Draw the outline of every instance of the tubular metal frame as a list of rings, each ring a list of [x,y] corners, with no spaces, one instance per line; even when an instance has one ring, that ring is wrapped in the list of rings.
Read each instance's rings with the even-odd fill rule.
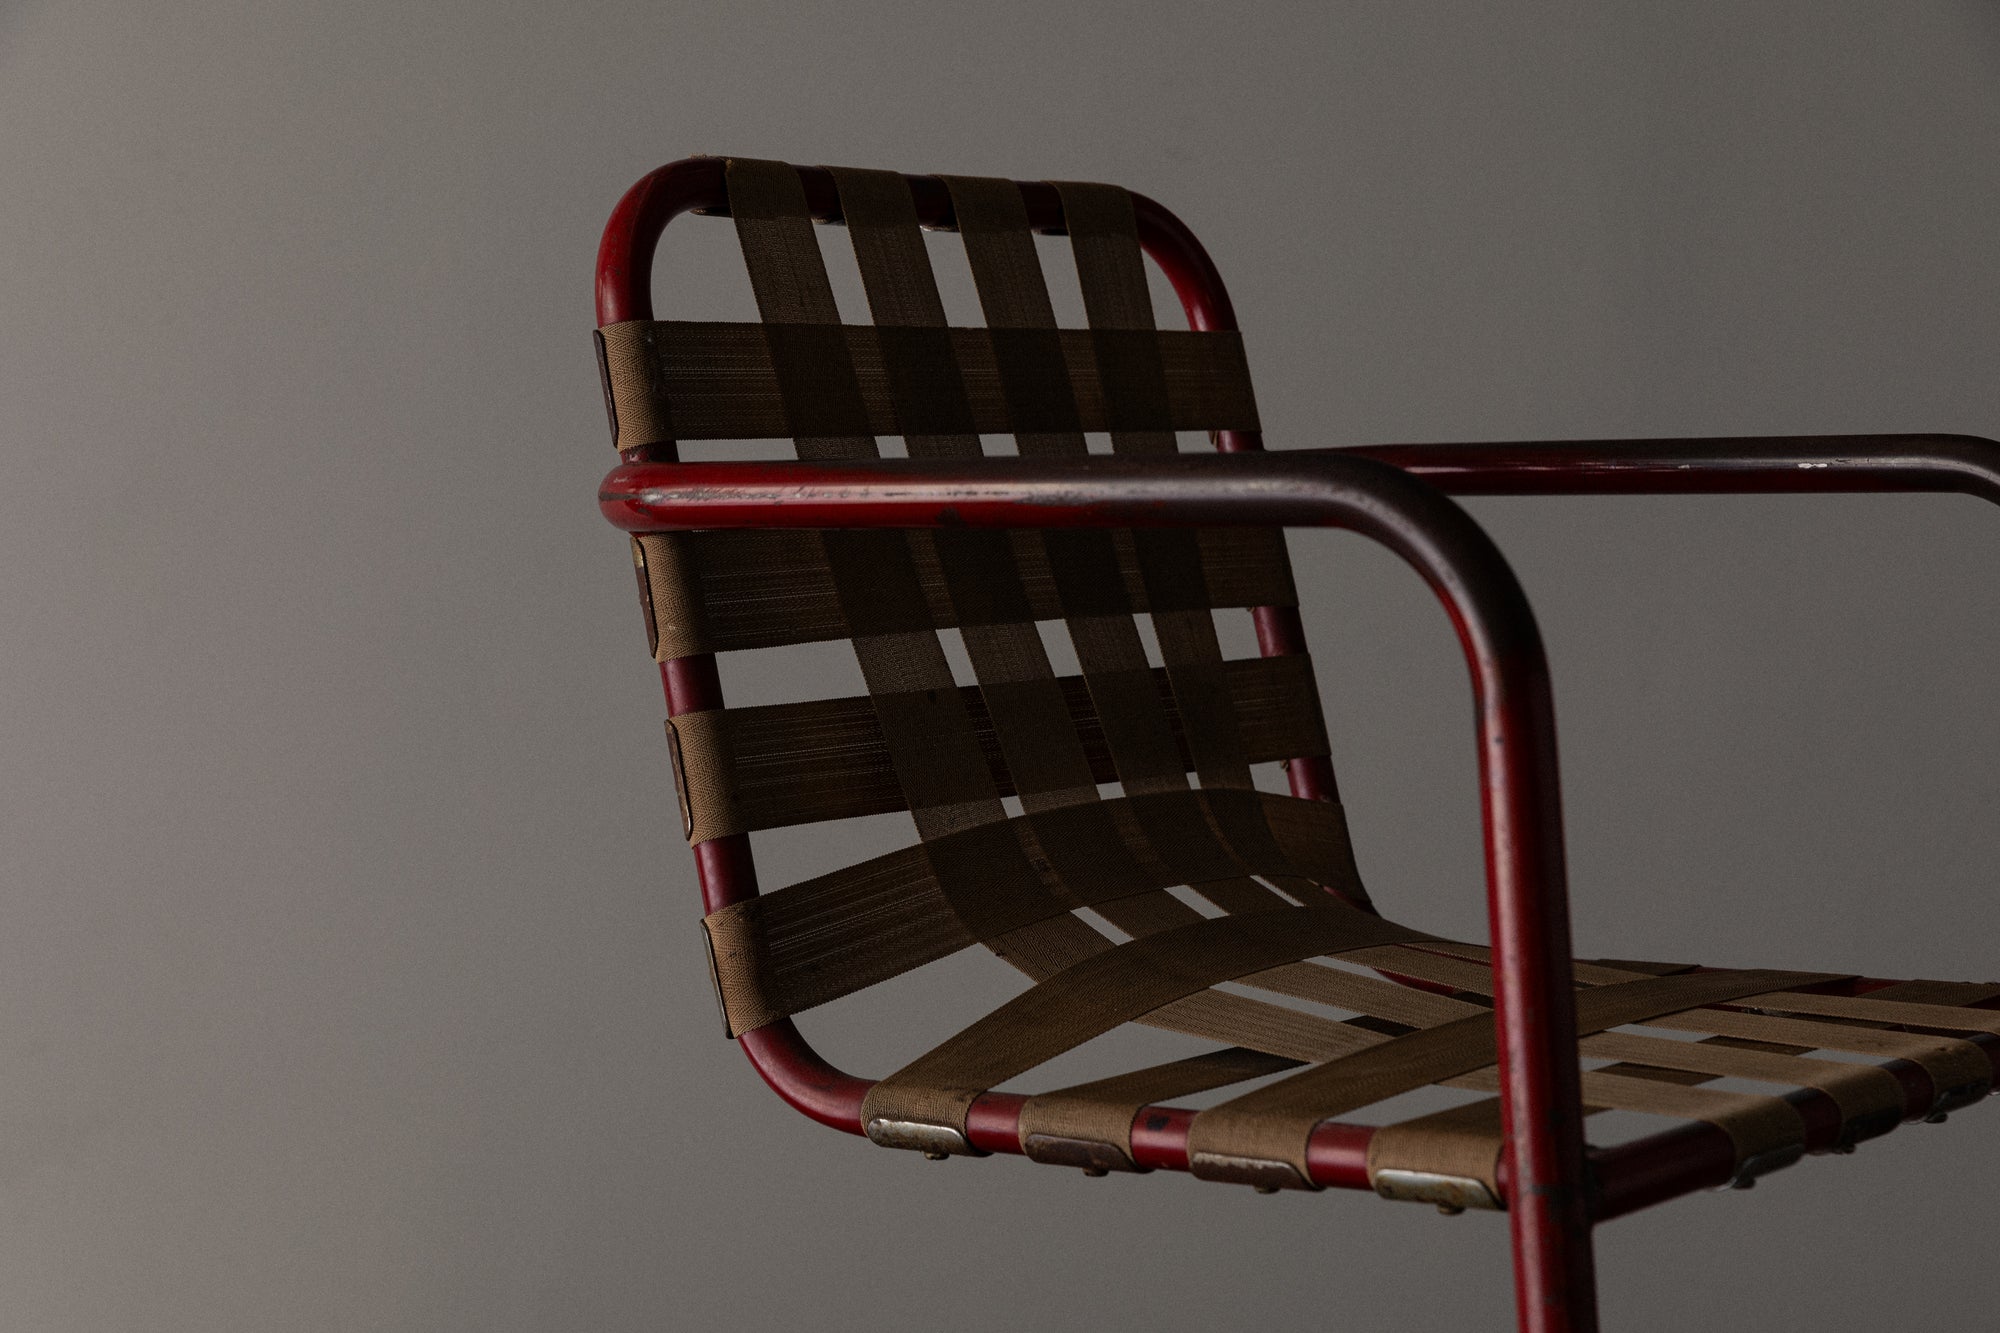
[[[1542,645],[1526,595],[1487,534],[1444,494],[1539,495],[1956,490],[2000,503],[2000,444],[1969,436],[1925,435],[1382,446],[1263,454],[1257,432],[1216,432],[1221,457],[939,461],[678,463],[669,445],[630,450],[603,483],[599,506],[612,524],[631,532],[734,527],[1332,526],[1357,532],[1391,548],[1423,577],[1447,609],[1467,658],[1475,699],[1504,1135],[1500,1181],[1511,1224],[1519,1327],[1539,1333],[1596,1328],[1591,1228],[1595,1224],[1732,1178],[1736,1158],[1726,1133],[1698,1123],[1606,1150],[1584,1149],[1553,707]],[[664,227],[682,212],[727,213],[722,158],[675,162],[645,177],[621,199],[605,230],[596,270],[598,324],[652,318],[651,262]],[[813,1119],[857,1135],[868,1081],[832,1067],[784,1019],[738,1038],[755,1069],[784,1100]],[[1219,275],[1194,236],[1167,209],[1135,194],[1140,244],[1168,276],[1195,330],[1234,330],[1237,322]],[[730,835],[693,846],[706,911],[758,893],[748,835]],[[1367,1189],[1368,1126],[1327,1121],[1313,1133],[1307,1165],[1320,1186]],[[1189,1110],[1149,1106],[1134,1120],[1133,1157],[1142,1166],[1186,1171]],[[670,716],[723,705],[715,657],[697,654],[660,663]],[[1017,1155],[1021,1095],[988,1092],[973,1107],[968,1126],[975,1147]],[[1295,607],[1253,611],[1264,656],[1305,652],[1304,632]],[[1822,1093],[1793,1094],[1809,1128],[1808,1148],[1830,1148],[1840,1120]],[[1332,799],[1332,765],[1322,756],[1286,765],[1295,796]],[[952,227],[950,196],[936,178],[908,177],[924,225]],[[1035,229],[1062,233],[1061,200],[1052,185],[1021,184]],[[816,219],[841,219],[830,173],[799,169]],[[1930,1109],[1930,1081],[1915,1067],[1899,1069],[1912,1119]],[[2000,1041],[1982,1043],[2000,1076]],[[1889,982],[1848,982],[1857,994]]]

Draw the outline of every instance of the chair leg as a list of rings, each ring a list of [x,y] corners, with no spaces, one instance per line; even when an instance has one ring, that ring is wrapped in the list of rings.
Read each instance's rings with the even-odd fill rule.
[[[1516,1206],[1509,1212],[1519,1333],[1594,1333],[1598,1328],[1592,1230],[1589,1221],[1570,1217],[1571,1210],[1558,1207]]]

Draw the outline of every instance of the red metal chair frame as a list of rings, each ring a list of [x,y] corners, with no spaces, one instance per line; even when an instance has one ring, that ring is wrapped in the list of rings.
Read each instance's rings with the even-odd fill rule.
[[[1684,1193],[1729,1183],[1736,1161],[1726,1133],[1699,1123],[1610,1149],[1585,1151],[1576,1053],[1568,913],[1552,704],[1542,644],[1526,595],[1487,534],[1443,493],[1532,495],[1955,490],[2000,503],[2000,444],[1976,437],[1932,435],[1393,446],[1264,454],[1257,432],[1217,432],[1220,458],[1039,460],[679,463],[668,446],[632,450],[603,483],[599,505],[612,524],[632,532],[732,527],[1332,526],[1384,543],[1418,571],[1442,601],[1460,637],[1475,694],[1504,1133],[1501,1185],[1510,1216],[1520,1327],[1539,1331],[1596,1327],[1591,1226]],[[677,161],[643,178],[620,201],[603,235],[597,270],[598,323],[652,318],[652,257],[665,226],[682,212],[727,213],[722,158]],[[857,1135],[868,1081],[831,1067],[786,1019],[738,1038],[754,1068],[783,1099],[813,1119]],[[1238,327],[1219,274],[1189,230],[1161,205],[1134,195],[1140,242],[1169,279],[1197,331]],[[732,835],[693,847],[706,911],[758,893],[748,835]],[[1369,1189],[1365,1155],[1372,1127],[1329,1121],[1314,1132],[1308,1162],[1317,1185]],[[1189,1110],[1151,1106],[1135,1122],[1133,1156],[1143,1166],[1186,1171]],[[660,664],[670,715],[722,706],[715,657],[701,654]],[[1019,1095],[987,1093],[969,1119],[971,1142],[989,1152],[1018,1153]],[[1297,610],[1262,607],[1253,612],[1264,656],[1306,651]],[[1804,1089],[1790,1097],[1809,1125],[1808,1148],[1831,1147],[1840,1117],[1825,1095]],[[935,178],[909,177],[921,221],[937,228],[954,224],[949,194]],[[1331,762],[1309,757],[1287,765],[1296,797],[1331,799]],[[1062,233],[1061,200],[1051,185],[1022,184],[1033,226]],[[829,173],[802,168],[808,201],[819,221],[839,221],[838,196]],[[1913,1066],[1902,1071],[1911,1119],[1931,1108],[1930,1080]],[[1986,1038],[1985,1050],[2000,1075],[2000,1043]]]

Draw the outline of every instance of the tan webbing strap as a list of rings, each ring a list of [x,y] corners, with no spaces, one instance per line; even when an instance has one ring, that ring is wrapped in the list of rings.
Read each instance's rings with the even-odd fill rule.
[[[1776,1096],[1727,1092],[1587,1070],[1581,1077],[1583,1098],[1590,1105],[1712,1123],[1731,1137],[1738,1168],[1757,1162],[1760,1172],[1795,1161],[1803,1152],[1805,1124],[1796,1107]]]
[[[1024,831],[1030,863],[1048,868],[1057,884],[1088,884],[1095,878],[1130,879],[1134,868],[1112,817],[1100,808],[1090,759],[1032,620],[1015,557],[1017,547],[1033,544],[1030,535],[962,530],[912,535],[913,548],[933,547],[980,686],[975,694],[1006,767],[997,785],[1014,788],[1031,814],[1069,807],[1061,819],[1042,819]],[[906,345],[890,358],[890,384],[907,433],[912,422],[936,422],[947,434],[905,433],[912,457],[971,456],[980,452],[962,375],[948,348],[905,337],[912,328],[941,328],[945,319],[907,185],[899,175],[835,169],[835,177],[874,319],[898,327]],[[1154,1023],[1195,1032],[1257,1030],[1279,1045],[1308,1041],[1324,1020],[1273,1011],[1235,996],[1191,997],[1154,1016]],[[999,955],[1038,979],[1110,946],[1073,919],[1051,916],[988,941]]]
[[[1638,1078],[1600,1070],[1581,1073],[1582,1096],[1588,1110],[1618,1110],[1707,1122],[1724,1130],[1733,1140],[1737,1168],[1757,1161],[1758,1173],[1794,1162],[1803,1154],[1804,1121],[1797,1109],[1783,1098],[1761,1094],[1728,1092],[1664,1081]],[[1482,1091],[1498,1091],[1498,1071],[1489,1068],[1453,1081],[1451,1086]],[[1383,1155],[1400,1151],[1397,1137],[1392,1137]],[[1496,1165],[1500,1147],[1497,1135],[1492,1148]]]
[[[963,1133],[965,1113],[977,1095],[1119,1025],[1221,982],[1292,961],[1369,944],[1409,938],[1416,934],[1358,911],[1337,905],[1215,918],[1129,942],[1046,979],[874,1086],[864,1101],[863,1122],[930,1125]]]
[[[704,608],[697,591],[702,581],[693,566],[693,545],[684,533],[632,534],[630,541],[649,650],[657,661],[683,655],[683,645],[707,643],[712,638]]]
[[[1132,794],[1183,789],[1187,785],[1164,714],[1150,693],[1133,688],[1149,671],[1128,600],[1119,595],[1117,550],[1134,542],[1133,535],[1082,531],[1051,531],[1043,534],[1071,637],[1106,734],[1121,783]],[[1055,322],[1018,189],[1012,182],[946,177],[987,321],[996,328],[1054,328]],[[1202,827],[1149,824],[1145,832],[1159,854],[1169,860],[1201,852],[1217,835]],[[1056,393],[1061,367],[1028,357],[1002,367],[1002,376],[1021,394]],[[1018,446],[1024,455],[1079,455],[1087,452],[1079,430],[1017,433]],[[1158,624],[1162,584],[1141,545],[1137,557]],[[1200,585],[1167,588],[1171,599],[1201,600]],[[1231,845],[1231,832],[1250,840],[1253,831],[1222,829],[1224,845]],[[1202,762],[1202,740],[1189,734],[1197,763]]]
[[[1758,1007],[1769,1010],[1859,1020],[1909,1027],[1944,1029],[2000,1035],[2000,1011],[1972,1009],[1958,1006],[1877,998],[1874,994],[1855,997],[1809,994],[1784,993],[1761,997]]]
[[[726,834],[882,813],[905,808],[902,790],[871,699],[857,696],[683,714],[674,720],[685,767],[715,787],[709,803],[695,802],[691,842]],[[1066,772],[1039,769],[1040,748],[1023,744],[1020,722],[1002,731],[988,707],[997,695],[1005,713],[1036,709],[1033,719],[1043,732],[1080,743],[1088,783],[1115,781],[1111,756],[1082,678],[1064,676],[1049,686],[1061,714],[1043,713],[1035,681],[983,681],[980,687],[961,687],[964,703],[999,794],[1022,795],[1028,809],[1044,808]],[[1258,762],[1326,751],[1315,735],[1318,715],[1297,709],[1297,688],[1310,677],[1303,657],[1245,658],[1225,664],[1224,691],[1239,707],[1247,752]],[[1168,699],[1165,670],[1154,670],[1154,686]],[[1179,708],[1169,702],[1169,718],[1179,739]],[[1028,791],[1017,785],[1015,769],[1026,771]],[[1003,757],[1003,740],[1014,752]]]
[[[644,535],[640,540],[646,551],[668,550],[646,585],[654,604],[648,609],[659,625],[655,657],[662,660],[699,653],[745,650],[840,639],[848,632],[818,531],[714,530]],[[1284,561],[1281,529],[1229,528],[1198,531],[1209,596],[1218,608],[1297,604],[1296,590]],[[1064,614],[1040,534],[1020,533],[1012,549],[1032,620],[1056,620]],[[981,622],[982,608],[954,606],[941,567],[927,546],[911,551],[924,594],[924,614],[905,629],[928,630]],[[1119,555],[1117,605],[1135,613],[1152,609],[1129,544]],[[664,582],[667,569],[683,570],[679,583]]]
[[[1317,1049],[1293,1049],[1291,1060],[1249,1059],[1238,1051],[1174,1062],[1033,1097],[1023,1107],[1019,1124],[1024,1149],[1030,1157],[1060,1164],[1131,1169],[1129,1133],[1139,1112],[1148,1104],[1282,1071],[1304,1060],[1321,1062],[1389,1040],[1397,1028],[1431,1026],[1487,1012],[1479,1006],[1307,961],[1243,975],[1237,983],[1350,1010],[1366,1017],[1339,1024],[1337,1040]]]
[[[1637,979],[1641,977],[1673,975],[1694,970],[1697,965],[1575,960],[1572,964],[1572,973],[1578,984],[1597,985]],[[1489,946],[1467,944],[1455,941],[1440,941],[1422,946],[1422,951],[1479,963],[1490,983],[1491,971],[1491,950]],[[1467,988],[1490,994],[1490,989],[1484,986]],[[1426,980],[1442,979],[1425,975]],[[1389,971],[1398,969],[1385,964]]]
[[[1712,1123],[1731,1137],[1738,1171],[1751,1164],[1756,1175],[1796,1161],[1803,1153],[1805,1123],[1796,1108],[1776,1096],[1725,1092],[1598,1071],[1582,1072],[1582,1096],[1588,1108],[1628,1111]],[[1438,1201],[1429,1191],[1410,1189],[1409,1175],[1446,1178],[1448,1182],[1476,1181],[1487,1192],[1481,1206],[1499,1206],[1498,1165],[1503,1146],[1499,1099],[1492,1098],[1380,1128],[1369,1142],[1368,1165],[1371,1182],[1386,1197]],[[1482,1091],[1498,1090],[1497,1070],[1487,1069],[1451,1081],[1451,1086]]]
[[[1505,1142],[1501,1132],[1501,1107],[1498,1098],[1487,1098],[1379,1128],[1369,1140],[1366,1163],[1369,1180],[1382,1196],[1436,1203],[1452,1211],[1472,1207],[1499,1208],[1498,1159]]]
[[[1239,1047],[1205,1054],[1031,1097],[1021,1110],[1018,1135],[1025,1155],[1047,1164],[1078,1166],[1093,1172],[1139,1170],[1129,1151],[1134,1118],[1143,1106],[1295,1068],[1299,1062]]]
[[[1384,1197],[1440,1203],[1450,1207],[1501,1207],[1498,1168],[1503,1146],[1500,1099],[1490,1098],[1378,1129],[1369,1142],[1367,1163],[1370,1181]],[[1738,1170],[1752,1164],[1755,1175],[1791,1163],[1803,1154],[1804,1123],[1796,1108],[1776,1097],[1716,1091],[1599,1071],[1585,1071],[1580,1077],[1588,1110],[1615,1109],[1711,1123],[1730,1136]],[[1499,1083],[1493,1070],[1451,1081],[1454,1087],[1492,1089]]]
[[[761,323],[632,320],[598,329],[622,449],[677,440],[742,440],[853,433],[877,436],[1060,431],[1069,428],[1091,431],[1256,430],[1259,422],[1241,337],[1237,332],[969,328],[887,323],[878,312],[876,325],[780,327]],[[851,399],[792,398],[784,395],[775,350],[779,346],[818,353],[836,343],[854,369],[858,394]],[[1001,367],[1029,358],[1060,368],[1070,387],[1070,402],[1008,396]],[[1159,396],[1135,400],[1106,379],[1133,362],[1158,365],[1163,380]],[[963,388],[952,401],[924,393],[945,362]]]
[[[1868,993],[1868,998],[1970,1007],[2000,997],[2000,984],[1950,982],[1926,980],[1911,980],[1892,984]]]
[[[1133,534],[1162,656],[1178,697],[1212,702],[1206,707],[1186,710],[1188,742],[1203,787],[1251,787],[1249,765],[1238,722],[1221,688],[1222,661],[1199,554],[1190,531],[1146,528]],[[1111,185],[1058,183],[1087,317],[1093,331],[1109,336],[1154,331],[1155,324],[1129,193]],[[1127,342],[1124,356],[1105,360],[1107,392],[1146,415],[1166,397],[1165,371],[1155,351],[1138,342]],[[1111,435],[1114,452],[1142,456],[1172,456],[1178,450],[1171,432],[1118,430]],[[1220,830],[1226,843],[1254,857],[1263,854],[1271,836],[1252,807],[1240,807],[1250,816],[1241,825]]]
[[[1689,1042],[1621,1033],[1602,1033],[1583,1038],[1580,1046],[1584,1056],[1624,1061],[1635,1065],[1693,1072],[1715,1077],[1734,1077],[1818,1090],[1831,1098],[1839,1107],[1844,1125],[1865,1127],[1879,1133],[1893,1127],[1901,1118],[1905,1100],[1899,1081],[1879,1066],[1778,1054],[1704,1042]]]
[[[1937,1105],[1959,1104],[1982,1095],[1992,1084],[1993,1066],[1984,1052],[1974,1043],[1954,1038],[1934,1037],[1821,1020],[1706,1009],[1645,1020],[1647,1025],[1762,1042],[1779,1043],[1808,1050],[1833,1050],[1909,1061],[1923,1068],[1937,1091]]]
[[[1042,874],[1005,821],[1006,816],[959,690],[934,631],[909,629],[926,615],[926,602],[906,532],[888,531],[829,531],[821,535],[843,615],[907,803],[923,838],[941,893],[983,938],[996,917],[1040,911],[1051,898],[1061,906],[1062,887]],[[844,340],[808,335],[839,321],[797,171],[786,164],[732,159],[727,172],[730,203],[761,316],[769,323],[773,356],[787,409],[805,417],[805,403],[825,407],[829,419],[849,423],[857,435],[796,436],[801,458],[871,457],[879,453],[868,426]],[[1017,937],[1019,955],[1031,958],[1036,940]]]
[[[1028,861],[1051,872],[1057,885],[1088,883],[1127,848],[1108,814],[1100,809],[1091,764],[1030,617],[1013,556],[1014,533],[947,531],[912,537],[915,546],[933,542],[957,618],[969,624],[963,635],[979,681],[978,691],[1011,780],[1028,811],[1042,813],[1066,806],[1066,819],[1037,821],[1029,832]],[[874,318],[885,325],[941,327],[944,318],[907,185],[899,175],[841,170],[834,172]],[[979,451],[957,370],[945,350],[933,347],[922,365],[891,364],[891,385],[904,420],[938,421],[957,434],[906,436],[911,456],[967,456]],[[1289,1045],[1309,1038],[1324,1020],[1272,1011],[1238,997],[1192,997],[1154,1016],[1154,1024],[1205,1033],[1247,1028]],[[1009,933],[997,951],[1036,978],[1074,958],[1109,946],[1093,940],[1073,922],[1052,917]]]
[[[1015,791],[1029,810],[1097,800],[1096,779],[1077,724],[1036,629],[1015,560],[1013,533],[960,529],[931,533],[955,612],[967,625],[961,634],[980,686],[977,692],[1007,772],[1000,789]],[[878,325],[941,329],[946,318],[907,182],[896,173],[832,169],[873,315]],[[890,358],[891,380],[898,406],[948,424],[949,434],[904,433],[911,457],[969,457],[981,452],[960,366],[947,349],[925,349],[913,343]],[[1061,859],[1064,848],[1047,849]]]
[[[1013,939],[1012,932],[1069,909],[1070,903],[1050,898],[1032,902],[1002,891],[988,897],[970,891],[959,904],[946,894],[924,848],[912,846],[720,909],[707,918],[724,1005],[733,1035],[835,999],[980,942]],[[1234,798],[1264,802],[1285,856],[1272,870],[1337,883],[1342,867],[1352,862],[1344,825],[1325,804],[1260,793],[1181,793],[1177,795],[1128,798],[1028,814],[1009,823],[1016,834],[1025,829],[1036,846],[1084,841],[1070,826],[1108,814],[1116,835],[1097,844],[1093,868],[1074,877],[1065,892],[1078,904],[1094,906],[1179,883],[1207,867],[1168,864],[1148,855],[1132,805],[1164,803],[1158,819],[1206,820],[1201,806]],[[1200,1034],[1235,1044],[1256,1044],[1243,1036],[1204,1031]],[[979,830],[939,840],[972,842],[988,835]],[[973,856],[947,856],[948,863],[977,862]]]
[[[1431,1027],[1461,1019],[1491,1014],[1485,1006],[1322,965],[1306,963],[1292,965],[1239,978],[1240,984],[1264,988],[1296,998],[1326,1005],[1413,1028]],[[1342,957],[1352,962],[1352,951]]]
[[[1478,995],[1490,995],[1492,991],[1491,967],[1425,950],[1390,947],[1356,952],[1348,960],[1385,972],[1452,987],[1456,991]]]
[[[1321,1121],[1428,1084],[1471,1073],[1495,1062],[1494,1025],[1490,1016],[1479,1016],[1412,1033],[1391,1043],[1315,1067],[1198,1114],[1191,1125],[1189,1143],[1192,1171],[1205,1178],[1310,1187],[1304,1152],[1313,1127]],[[1725,1003],[1777,989],[1839,979],[1833,975],[1750,971],[1652,978],[1585,989],[1576,996],[1579,1033],[1585,1034],[1707,1004]]]

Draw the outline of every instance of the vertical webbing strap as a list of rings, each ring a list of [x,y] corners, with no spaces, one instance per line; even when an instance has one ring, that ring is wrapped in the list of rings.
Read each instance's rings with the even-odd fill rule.
[[[1065,807],[1068,818],[1022,833],[1058,885],[1106,874],[1106,858],[1133,855],[1098,795],[1086,752],[1055,678],[1019,576],[1015,544],[1040,540],[1036,533],[949,531],[911,536],[932,541],[962,623],[961,631],[996,735],[1025,810]],[[832,169],[874,321],[884,329],[940,327],[946,321],[906,180],[893,173]],[[887,358],[892,392],[934,420],[961,420],[967,428],[952,434],[905,437],[912,457],[977,456],[959,367],[949,360],[949,348],[911,338],[910,355]],[[1206,994],[1188,997],[1149,1017],[1151,1024],[1207,1037],[1240,1034],[1288,1049],[1314,1042],[1321,1022],[1232,995]],[[1061,914],[991,940],[996,952],[1037,979],[1109,948],[1111,943],[1073,917]],[[1196,914],[1168,894],[1156,891],[1098,907],[1117,924],[1134,931],[1184,924]],[[1044,372],[1037,390],[1053,396],[1042,401],[1074,404],[1060,363],[1058,379]],[[1170,733],[1163,729],[1160,762],[1182,773]],[[1103,571],[1107,586],[1123,589],[1115,562]],[[1098,534],[1097,546],[1116,561],[1116,550]],[[1032,243],[1016,257],[1034,265]],[[1266,891],[1268,906],[1283,905]]]
[[[961,634],[1024,810],[1097,798],[1090,766],[1038,635],[1006,531],[909,533],[907,540],[932,542],[962,622]],[[897,173],[832,168],[872,317],[883,329],[944,327],[946,318],[906,180]],[[911,339],[885,357],[899,404],[922,401],[937,418],[962,420],[965,429],[949,434],[904,437],[911,457],[969,457],[981,454],[961,376],[948,345]],[[1010,932],[995,940],[997,954],[1037,978],[1111,946],[1081,921],[1058,914],[1033,926]],[[1098,834],[1077,847],[1038,847],[1056,886],[1073,880],[1091,854],[1122,845],[1107,819]],[[933,848],[933,865],[948,896],[953,882],[966,883],[974,867],[945,864],[954,854]],[[1032,875],[1032,855],[1018,850],[1007,858],[1007,870]],[[996,795],[987,817],[997,821],[1006,817]],[[905,783],[912,805],[920,797]],[[1020,849],[1018,834],[1005,839]]]
[[[945,895],[969,923],[989,908],[969,887],[997,880],[1060,895],[1060,885],[1042,876],[1010,827],[968,713],[936,633],[903,628],[925,622],[924,597],[906,533],[885,531],[829,531],[821,535],[837,593],[894,768]],[[797,171],[784,163],[731,159],[727,175],[730,206],[761,317],[766,323],[782,394],[788,402],[813,396],[837,401],[860,396],[844,339],[813,337],[817,329],[838,326],[839,316]],[[796,448],[803,458],[871,458],[879,452],[873,437],[799,437]]]
[[[923,534],[933,540],[949,595],[962,623],[961,633],[1018,796],[1028,811],[1098,799],[1089,762],[1034,621],[1007,531],[959,529]],[[874,321],[885,329],[945,327],[946,318],[906,179],[898,173],[837,168],[832,169]],[[948,344],[912,342],[885,357],[897,402],[920,398],[932,404],[935,417],[962,416],[967,429],[955,434],[906,436],[911,457],[977,457],[982,452],[965,403],[963,381]]]
[[[934,539],[948,594],[961,612],[962,636],[999,743],[1026,811],[1068,806],[1068,819],[1038,826],[1033,839],[1059,882],[1074,883],[1082,876],[1104,874],[1106,856],[1130,857],[1122,835],[1101,803],[1085,751],[1059,687],[1021,584],[1013,542],[1037,540],[1034,533],[945,531],[912,537]],[[879,327],[941,327],[946,319],[906,180],[896,173],[832,168],[872,316]],[[1002,955],[1037,977],[1110,945],[1071,917],[1056,917],[998,940]],[[964,398],[960,367],[926,349],[919,364],[888,363],[893,393],[912,401],[921,396],[936,418],[950,419]],[[1163,1025],[1212,1035],[1254,1019],[1256,1007],[1229,996],[1193,997],[1157,1019]],[[1185,923],[1196,914],[1167,893],[1152,892],[1100,909],[1133,934]],[[978,456],[978,438],[968,430],[951,435],[905,437],[911,456]],[[1044,378],[1041,389],[1069,403],[1068,385]],[[1031,244],[1024,260],[1035,262]]]
[[[1189,789],[1164,706],[1155,690],[1139,687],[1150,678],[1150,666],[1122,587],[1116,542],[1130,542],[1133,536],[1090,530],[1064,530],[1041,533],[1084,680],[1099,713],[1115,770],[1126,792],[1136,795]],[[1006,180],[946,177],[986,322],[994,328],[1054,329],[1056,322],[1018,185]],[[1020,340],[999,362],[1004,392],[1011,399],[1056,393],[1073,403],[1066,369],[1058,359],[1038,351],[1034,340]],[[1154,819],[1145,825],[1146,836],[1163,860],[1212,860],[1219,841],[1211,830],[1182,821]],[[1017,434],[1022,455],[1076,456],[1088,453],[1081,431]]]
[[[1024,822],[1009,822],[935,632],[910,632],[922,594],[907,533],[887,531],[822,533],[829,567],[891,759],[943,895],[972,932],[1031,976],[1044,977],[1111,948],[1110,941],[1065,912],[1081,903],[1065,889],[1062,867],[1102,859],[1105,844],[1093,838],[1074,849],[1037,847]],[[728,174],[730,201],[784,400],[821,404],[820,418],[854,423],[855,434],[799,438],[802,458],[869,457],[878,453],[861,412],[837,409],[860,398],[846,344],[819,335],[839,320],[798,175],[784,164],[732,159]],[[875,261],[912,256],[906,206],[875,183],[843,173],[859,201],[864,233],[856,253],[878,271],[869,297],[904,319],[942,318],[926,269],[887,279]],[[1156,1023],[1203,1035],[1268,1031],[1280,1041],[1292,1029],[1314,1025],[1308,1017],[1225,994],[1190,995],[1148,1017]],[[1180,790],[1188,789],[1174,742],[1126,607],[1120,606],[1132,656],[1148,689],[1098,697],[1100,712],[1139,697],[1150,703],[1158,727],[1151,767],[1171,771]],[[1019,583],[1012,575],[996,584],[984,578],[1002,552],[969,544],[954,551],[956,596],[989,595]],[[1003,911],[1000,898],[1044,894],[1063,911],[1033,925],[996,934],[979,926]],[[1049,798],[1088,781],[1088,770],[1051,750]],[[913,440],[912,452],[946,453],[966,448],[962,434]],[[1104,588],[1124,591],[1107,534],[1091,534],[1103,548]],[[995,647],[1014,654],[1012,667],[1032,676],[1036,664],[1019,639]],[[919,384],[910,375],[903,392],[950,393],[950,385]],[[1155,839],[1161,854],[1171,854],[1172,841]]]
[[[1175,696],[1203,705],[1180,710],[1191,719],[1184,730],[1202,787],[1251,788],[1252,782],[1239,722],[1223,688],[1223,660],[1213,620],[1199,548],[1191,529],[1145,529],[1133,534],[1164,664]],[[1156,331],[1130,194],[1121,188],[1099,184],[1058,182],[1087,318],[1093,331]],[[1146,410],[1166,400],[1166,373],[1151,339],[1098,338],[1096,351],[1107,398]],[[1232,803],[1222,808],[1237,814],[1222,830],[1229,844],[1262,859],[1276,844],[1258,806]],[[1138,456],[1172,455],[1178,451],[1172,432],[1113,432],[1113,451]]]

